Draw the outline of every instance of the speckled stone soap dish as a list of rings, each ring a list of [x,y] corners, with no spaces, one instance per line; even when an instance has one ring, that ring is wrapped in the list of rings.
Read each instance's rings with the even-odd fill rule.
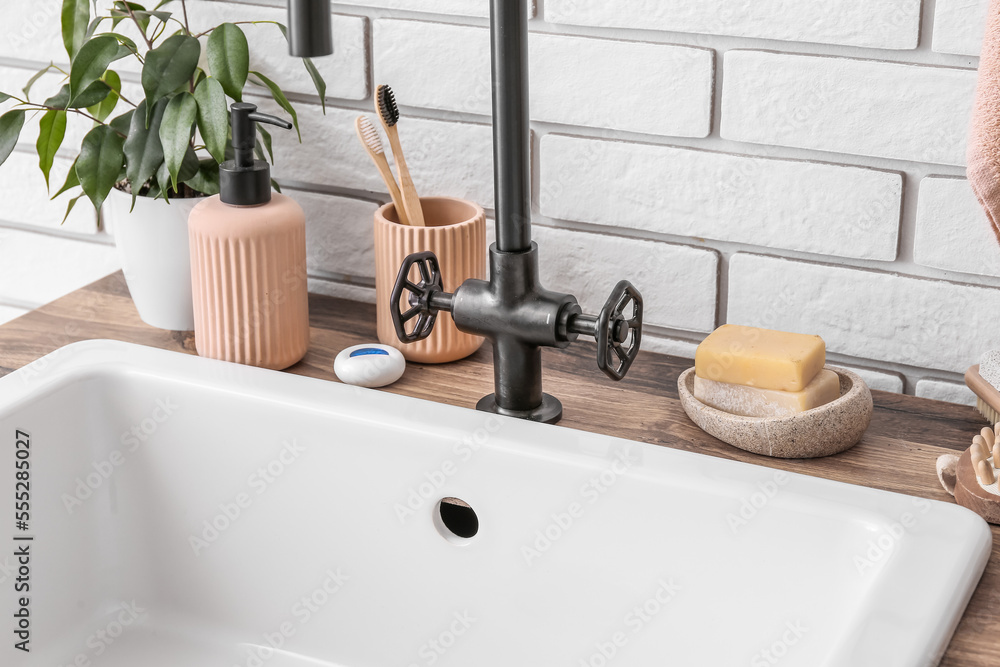
[[[843,369],[826,366],[839,375],[841,397],[827,404],[792,416],[763,418],[734,415],[706,405],[694,396],[694,368],[688,369],[678,378],[678,389],[682,407],[694,423],[711,435],[733,446],[753,453],[780,458],[812,458],[833,455],[847,450],[859,442],[869,425],[872,417],[873,403],[869,388],[857,374]]]

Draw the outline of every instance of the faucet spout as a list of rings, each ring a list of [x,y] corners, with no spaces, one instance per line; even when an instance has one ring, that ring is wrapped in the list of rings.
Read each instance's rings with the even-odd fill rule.
[[[525,0],[491,0],[491,29],[493,122],[496,244],[499,252],[523,252],[531,249],[531,197],[528,38],[528,9]]]

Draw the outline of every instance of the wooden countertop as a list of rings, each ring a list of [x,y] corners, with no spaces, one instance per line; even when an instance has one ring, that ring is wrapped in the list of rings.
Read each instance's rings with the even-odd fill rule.
[[[561,425],[775,468],[953,503],[937,482],[934,463],[940,454],[964,450],[986,422],[974,409],[908,396],[872,391],[876,405],[872,424],[861,443],[843,454],[817,460],[778,460],[747,453],[729,446],[704,433],[687,418],[678,401],[676,381],[680,373],[693,364],[690,360],[642,352],[625,381],[613,384],[596,367],[594,346],[580,343],[565,351],[543,350],[546,390],[563,400],[565,413]],[[114,339],[194,354],[193,334],[154,329],[141,322],[129,296],[120,271],[0,327],[0,377],[68,343],[95,338]],[[376,340],[374,306],[315,295],[311,295],[311,348],[305,359],[288,372],[335,381],[332,368],[336,354],[345,347]],[[996,664],[1000,633],[1000,530],[993,526],[994,546],[989,564],[941,664],[950,667],[983,667]],[[405,378],[385,391],[472,408],[480,397],[492,391],[491,352],[488,345],[465,361],[441,366],[410,365]]]

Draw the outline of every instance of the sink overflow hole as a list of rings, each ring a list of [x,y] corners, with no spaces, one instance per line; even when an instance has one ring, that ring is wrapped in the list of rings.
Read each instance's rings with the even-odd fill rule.
[[[438,505],[436,518],[440,520],[439,529],[445,537],[454,540],[455,537],[465,540],[472,538],[479,532],[479,519],[474,509],[461,499],[450,497],[441,500]]]

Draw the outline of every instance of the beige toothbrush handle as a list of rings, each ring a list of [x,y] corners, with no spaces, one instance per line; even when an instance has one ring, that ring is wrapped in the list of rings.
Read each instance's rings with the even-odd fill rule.
[[[403,202],[410,225],[424,228],[425,223],[421,205],[418,195],[407,166],[399,139],[397,127],[387,127],[387,134],[393,153],[399,175],[400,186]]]
[[[371,156],[383,178],[395,207],[400,224],[406,225],[410,224],[401,193],[386,157],[384,154],[373,155]]]

